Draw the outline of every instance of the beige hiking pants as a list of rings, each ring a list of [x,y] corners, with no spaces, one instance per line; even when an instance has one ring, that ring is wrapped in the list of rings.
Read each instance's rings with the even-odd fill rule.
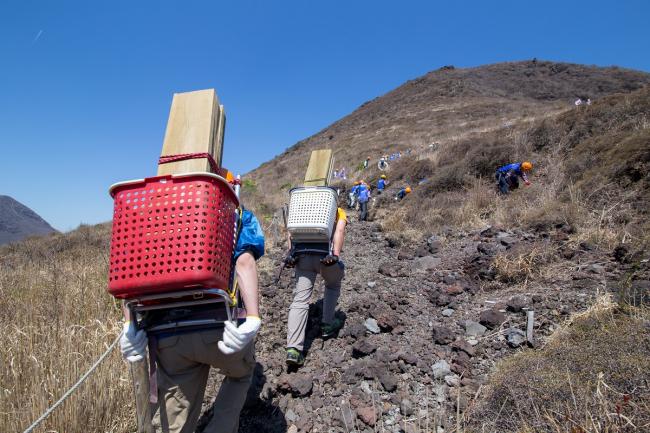
[[[294,297],[289,309],[288,322],[287,347],[303,350],[308,317],[309,303],[317,274],[321,275],[325,284],[325,289],[323,303],[323,313],[322,322],[328,324],[332,323],[340,292],[341,284],[344,274],[344,266],[342,261],[331,266],[326,266],[320,263],[321,255],[306,255],[299,258],[296,265],[296,285],[293,293]]]
[[[211,366],[219,369],[225,376],[214,405],[214,413],[204,433],[237,433],[240,412],[243,407],[255,365],[254,342],[240,352],[230,355],[225,355],[218,349],[217,344],[222,338],[223,329],[214,329],[166,337],[159,339],[157,349],[158,371],[158,393],[159,405],[155,409],[153,424],[156,432],[171,433],[194,433],[200,414],[209,371]]]

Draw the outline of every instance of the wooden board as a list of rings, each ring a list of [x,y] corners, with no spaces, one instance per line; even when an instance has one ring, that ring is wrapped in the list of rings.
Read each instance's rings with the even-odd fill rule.
[[[332,151],[331,149],[325,149],[321,150],[316,150],[312,152],[304,181],[304,186],[326,186],[329,182],[333,162]]]
[[[204,90],[174,94],[164,139],[161,156],[166,156],[190,153],[210,153],[215,159],[217,165],[221,166],[224,125],[220,126],[222,107],[214,89]],[[210,166],[206,158],[201,158],[158,165],[158,175],[177,174],[192,172],[211,172]],[[225,120],[225,111],[223,116]]]
[[[219,105],[219,115],[216,136],[217,141],[214,147],[214,151],[213,155],[219,166],[221,166],[221,162],[223,161],[223,151],[225,131],[226,122],[226,118],[225,109],[223,105]]]

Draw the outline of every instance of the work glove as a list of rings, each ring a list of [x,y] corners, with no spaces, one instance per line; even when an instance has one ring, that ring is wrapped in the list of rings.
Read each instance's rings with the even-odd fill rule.
[[[134,322],[130,321],[124,322],[123,333],[120,339],[120,347],[123,358],[130,362],[136,362],[141,361],[145,358],[148,339],[145,331],[136,329]]]
[[[327,266],[331,266],[339,262],[339,257],[336,255],[332,254],[328,254],[328,255],[321,259],[320,261],[323,265]]]
[[[284,262],[284,264],[286,268],[294,268],[296,265],[296,258],[292,256],[294,255],[289,254],[285,257]]]
[[[254,316],[247,316],[246,320],[238,327],[230,321],[226,321],[223,334],[223,340],[218,342],[218,347],[222,353],[229,355],[240,351],[243,349],[252,341],[259,330],[261,325],[261,318]]]

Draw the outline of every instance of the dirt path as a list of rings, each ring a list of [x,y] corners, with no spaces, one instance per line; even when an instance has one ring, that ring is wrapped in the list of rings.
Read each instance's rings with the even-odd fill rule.
[[[316,432],[373,431],[375,427],[391,432],[414,431],[427,425],[453,426],[457,406],[464,412],[485,381],[487,374],[497,360],[524,348],[521,334],[525,329],[525,309],[533,309],[536,315],[535,332],[538,339],[548,335],[572,312],[582,310],[618,276],[615,266],[609,258],[587,245],[569,246],[561,229],[553,233],[507,232],[492,228],[471,232],[448,230],[425,239],[418,245],[400,248],[373,222],[357,222],[354,214],[348,229],[344,255],[346,271],[338,312],[346,320],[338,338],[323,341],[318,335],[323,287],[319,279],[312,301],[307,337],[306,365],[297,372],[287,373],[285,366],[286,317],[292,294],[291,272],[286,271],[279,285],[273,285],[274,276],[268,271],[261,278],[263,327],[257,342],[257,370],[242,417],[241,432],[312,431]],[[547,267],[556,271],[527,281],[501,283],[492,262],[496,256],[524,254],[544,246],[552,251]],[[284,252],[273,249],[266,254],[273,263],[279,264]],[[207,405],[214,394],[209,386]]]

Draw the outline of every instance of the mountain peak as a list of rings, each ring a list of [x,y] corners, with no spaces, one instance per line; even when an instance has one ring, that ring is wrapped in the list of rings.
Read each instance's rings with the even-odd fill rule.
[[[0,245],[15,241],[21,240],[29,236],[48,234],[56,231],[52,226],[31,209],[9,196],[4,195],[0,195]]]

